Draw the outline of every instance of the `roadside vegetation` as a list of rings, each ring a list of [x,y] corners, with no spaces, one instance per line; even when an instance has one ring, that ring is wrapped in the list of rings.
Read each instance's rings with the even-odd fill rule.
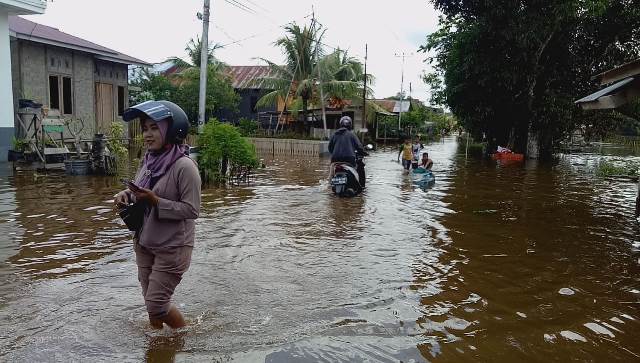
[[[203,132],[198,138],[199,152],[200,153],[198,162],[201,173],[206,181],[223,184],[227,182],[235,182],[246,181],[250,177],[251,173],[259,164],[257,154],[253,145],[245,138],[241,134],[240,130],[236,127],[227,123],[222,123],[215,119],[211,119],[205,124]]]

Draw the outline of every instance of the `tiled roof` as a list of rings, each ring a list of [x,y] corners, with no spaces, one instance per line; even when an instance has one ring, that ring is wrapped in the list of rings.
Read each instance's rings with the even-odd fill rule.
[[[254,80],[272,75],[271,67],[267,66],[228,66],[227,71],[232,78],[232,85],[234,89],[256,89],[261,88],[259,84],[255,85]]]
[[[15,33],[18,38],[36,42],[53,43],[62,47],[74,48],[103,57],[108,60],[118,61],[129,64],[136,64],[147,65],[148,63],[133,57],[118,52],[75,36],[65,33],[56,28],[45,26],[17,16],[9,16],[9,31]]]

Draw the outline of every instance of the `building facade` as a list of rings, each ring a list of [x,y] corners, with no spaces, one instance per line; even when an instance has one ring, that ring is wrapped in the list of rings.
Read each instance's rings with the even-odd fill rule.
[[[20,100],[29,100],[43,105],[48,117],[66,120],[77,130],[79,122],[84,125],[81,134],[82,138],[89,139],[96,133],[107,133],[112,122],[121,120],[121,115],[128,105],[128,64],[147,65],[147,63],[91,42],[65,33],[55,28],[46,26],[15,16],[9,16],[11,61],[12,97],[14,112],[19,112],[21,108]],[[24,137],[27,132],[15,117],[15,136]],[[72,137],[66,129],[64,137]]]

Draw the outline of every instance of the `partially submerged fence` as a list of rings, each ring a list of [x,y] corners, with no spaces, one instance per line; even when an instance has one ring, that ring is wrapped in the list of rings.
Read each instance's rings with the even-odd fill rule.
[[[247,138],[247,140],[255,146],[256,150],[259,154],[306,156],[321,156],[329,154],[328,147],[328,141],[291,139],[265,138]],[[198,139],[197,135],[189,134],[184,142],[191,146],[198,146]],[[130,132],[131,141],[140,140],[139,134]]]
[[[248,138],[249,141],[255,146],[258,153],[263,154],[293,155],[298,156],[319,156],[328,154],[328,141],[307,140],[289,139],[263,138]]]

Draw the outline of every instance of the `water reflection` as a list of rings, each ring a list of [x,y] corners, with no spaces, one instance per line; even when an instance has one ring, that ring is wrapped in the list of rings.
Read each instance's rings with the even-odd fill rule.
[[[358,198],[344,199],[333,197],[326,183],[328,160],[322,159],[291,160],[270,156],[252,184],[226,188],[204,187],[202,216],[198,221],[192,266],[176,292],[175,299],[191,324],[180,334],[150,331],[138,285],[129,234],[110,209],[110,200],[120,185],[112,178],[19,175],[0,178],[0,232],[10,237],[1,245],[0,285],[0,359],[4,361],[82,360],[155,361],[405,361],[526,361],[552,356],[560,360],[637,360],[640,353],[638,303],[640,298],[638,225],[632,218],[636,186],[626,181],[595,178],[590,170],[601,159],[619,156],[565,155],[553,163],[504,164],[486,160],[465,160],[454,139],[426,146],[435,163],[436,184],[422,191],[395,161],[396,150],[375,152],[367,161],[368,189]]]
[[[571,359],[585,360],[614,358],[623,360],[636,359],[637,347],[631,337],[639,331],[637,324],[624,326],[626,332],[612,341],[611,316],[629,315],[633,320],[638,297],[629,293],[629,287],[638,285],[638,270],[637,256],[631,253],[630,242],[635,240],[639,228],[632,218],[632,207],[628,202],[634,198],[635,186],[629,183],[612,183],[584,173],[576,173],[570,162],[574,157],[559,158],[555,165],[536,165],[529,162],[522,168],[488,167],[467,165],[453,173],[452,190],[447,199],[456,213],[447,215],[442,222],[452,230],[464,233],[451,233],[451,250],[462,263],[447,263],[455,267],[457,278],[449,281],[450,292],[442,292],[423,302],[427,306],[437,306],[443,299],[448,302],[446,309],[435,312],[441,318],[443,313],[471,324],[461,325],[464,336],[459,335],[442,349],[441,356],[456,360],[486,360],[490,355],[505,361],[525,360],[547,353],[557,354],[557,344],[570,353]],[[574,295],[562,294],[563,289],[575,291]],[[575,342],[587,343],[588,347],[574,346]]]
[[[98,259],[112,252],[117,245],[123,245],[130,235],[124,228],[117,228],[118,221],[112,210],[112,197],[117,188],[112,178],[99,178],[81,177],[67,178],[59,174],[42,175],[25,173],[20,173],[9,179],[9,184],[13,187],[15,200],[13,210],[4,216],[7,224],[20,228],[20,233],[11,234],[12,238],[19,246],[19,250],[7,260],[10,264],[23,270],[23,274],[37,278],[48,277],[55,277],[84,272]]]

